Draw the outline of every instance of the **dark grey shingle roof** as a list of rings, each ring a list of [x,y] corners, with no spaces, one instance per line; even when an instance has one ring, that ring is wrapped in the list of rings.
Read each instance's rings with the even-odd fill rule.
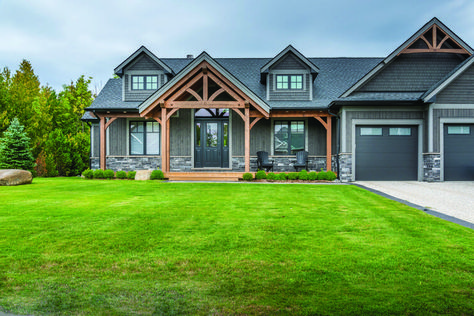
[[[424,91],[419,92],[356,92],[352,93],[349,97],[340,98],[335,101],[415,101],[419,100],[424,93]]]
[[[126,102],[122,101],[122,79],[118,78],[119,79],[109,79],[106,84],[100,92],[89,108],[90,109],[138,109],[138,105],[142,102]]]

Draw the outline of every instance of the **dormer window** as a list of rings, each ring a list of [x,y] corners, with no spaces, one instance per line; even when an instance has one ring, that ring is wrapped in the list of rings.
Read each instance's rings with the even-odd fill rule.
[[[156,90],[158,87],[158,76],[154,75],[133,75],[132,78],[132,90]]]
[[[279,90],[303,90],[303,75],[276,75],[276,89]]]

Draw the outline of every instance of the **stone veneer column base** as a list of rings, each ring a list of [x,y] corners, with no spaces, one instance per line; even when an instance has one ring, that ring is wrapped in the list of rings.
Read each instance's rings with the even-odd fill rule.
[[[340,153],[339,156],[339,178],[341,182],[351,182],[352,180],[353,173],[352,166],[352,153]]]
[[[441,165],[440,167],[441,158],[439,153],[425,153],[427,154],[423,154],[423,181],[432,182],[437,182],[441,181],[440,175]]]
[[[106,158],[106,168],[116,171],[124,170],[125,171],[148,170],[153,170],[161,167],[161,156],[152,156],[148,157],[144,156],[140,156],[136,157],[132,156],[112,156]],[[91,169],[98,169],[100,168],[98,156],[91,158]]]

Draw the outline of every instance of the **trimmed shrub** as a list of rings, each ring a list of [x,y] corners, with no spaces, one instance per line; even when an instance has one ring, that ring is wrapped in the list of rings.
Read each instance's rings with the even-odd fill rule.
[[[279,179],[279,180],[286,181],[288,179],[288,175],[285,173],[281,173],[278,175]]]
[[[136,171],[129,171],[127,174],[127,178],[131,180],[135,180]]]
[[[256,173],[255,178],[255,179],[260,180],[262,179],[266,179],[267,175],[266,177],[266,174],[264,170],[260,170]]]
[[[93,171],[93,178],[96,179],[104,179],[104,171],[100,169],[98,169]]]
[[[314,172],[309,172],[308,175],[308,180],[312,181],[317,180],[317,173],[313,171]]]
[[[267,180],[273,181],[278,179],[278,177],[275,173],[271,172],[266,175]]]
[[[164,175],[162,171],[158,169],[159,170],[153,170],[150,176],[150,179],[153,180],[162,180],[164,179]]]
[[[105,178],[110,180],[110,179],[114,178],[115,174],[113,170],[109,169],[108,169],[104,171],[104,176]]]
[[[321,171],[317,173],[317,180],[327,180],[327,173],[325,171]]]
[[[127,173],[124,171],[118,171],[116,174],[116,178],[119,179],[126,179],[127,177]]]
[[[308,180],[308,172],[305,170],[301,170],[298,174],[298,178],[301,180]]]
[[[327,180],[332,181],[333,181],[337,178],[336,174],[332,171],[328,171],[326,172],[327,176]]]
[[[243,180],[246,181],[252,181],[253,179],[253,175],[250,173],[244,173],[243,176]]]
[[[298,173],[296,172],[291,172],[289,173],[288,174],[288,180],[297,180],[298,178]]]
[[[92,179],[93,177],[93,171],[90,169],[85,169],[87,170],[83,171],[82,176],[87,179]]]

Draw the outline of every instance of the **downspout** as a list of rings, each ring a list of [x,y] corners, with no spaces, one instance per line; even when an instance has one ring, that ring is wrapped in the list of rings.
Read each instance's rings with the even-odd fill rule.
[[[336,128],[336,165],[337,179],[340,180],[340,160],[339,162],[340,154],[340,116],[337,114],[331,112],[330,108],[328,108],[328,113],[337,119]]]

